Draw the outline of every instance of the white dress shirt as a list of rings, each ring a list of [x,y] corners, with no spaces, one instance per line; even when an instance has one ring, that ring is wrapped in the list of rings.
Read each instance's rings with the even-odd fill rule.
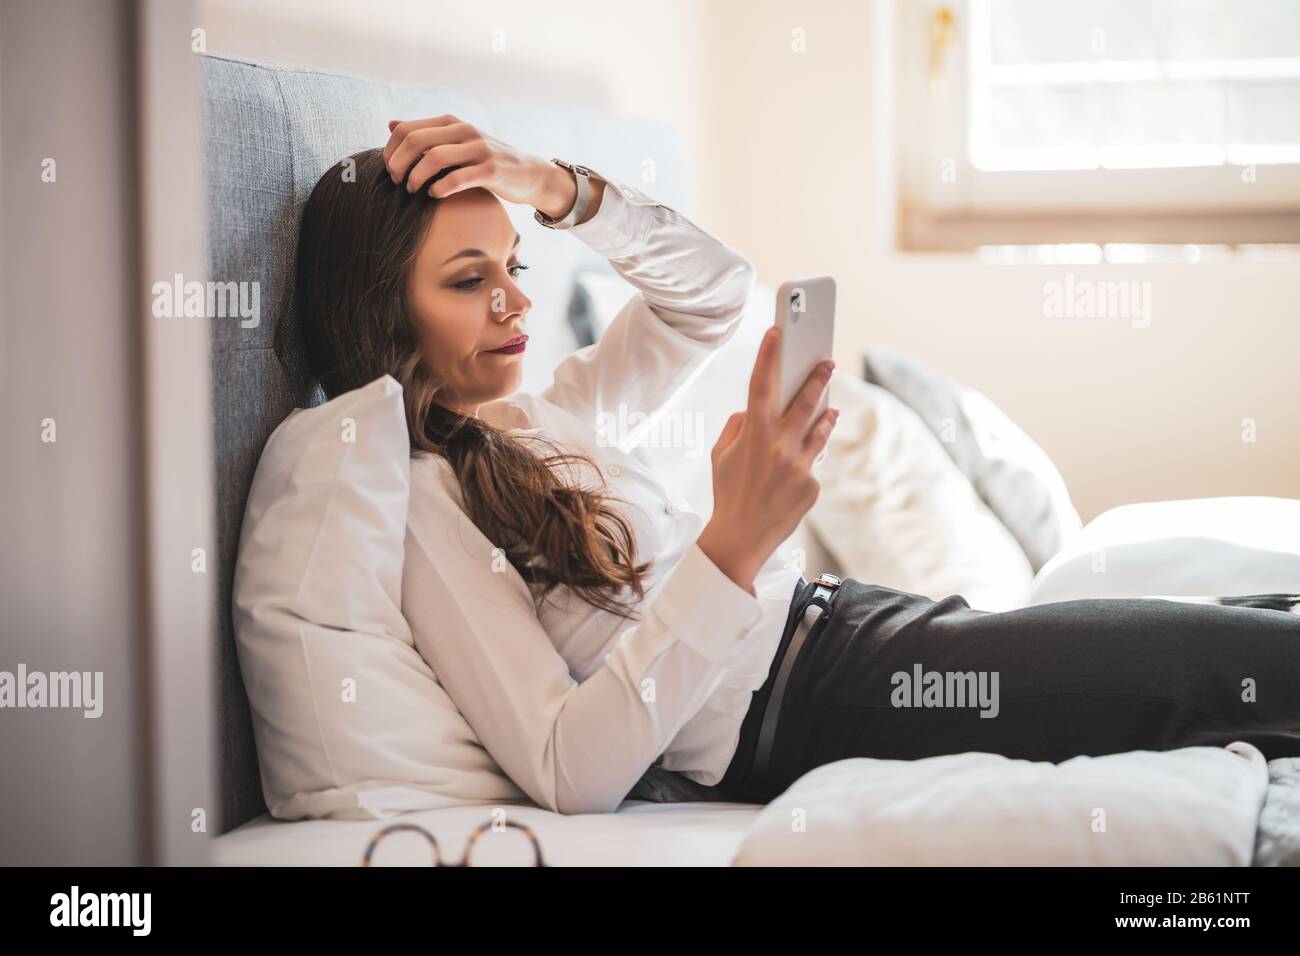
[[[540,436],[592,457],[604,475],[574,467],[568,478],[592,488],[604,483],[635,534],[638,561],[654,561],[644,580],[646,595],[631,621],[593,607],[560,586],[536,612],[528,583],[467,517],[455,474],[442,456],[422,454],[413,459],[402,602],[417,647],[496,763],[536,804],[563,813],[612,812],[653,762],[708,786],[720,781],[736,749],[741,722],[770,668],[800,572],[773,552],[757,576],[752,594],[727,577],[695,543],[705,523],[677,491],[665,487],[647,467],[627,454],[663,407],[702,371],[712,353],[735,333],[754,282],[754,269],[746,259],[673,209],[628,186],[601,176],[607,184],[597,215],[566,230],[606,258],[638,291],[597,342],[572,354],[557,367],[552,384],[540,395],[518,394],[480,406],[479,415],[522,439]],[[615,414],[620,403],[645,415],[640,430],[613,443],[597,438],[601,413]]]

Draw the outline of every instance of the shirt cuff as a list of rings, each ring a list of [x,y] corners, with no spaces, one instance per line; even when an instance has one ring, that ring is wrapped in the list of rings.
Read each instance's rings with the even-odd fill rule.
[[[576,236],[596,252],[606,258],[616,258],[642,237],[647,227],[647,207],[653,208],[659,205],[647,196],[621,183],[611,180],[594,170],[589,171],[605,183],[600,207],[593,217],[584,222],[573,225],[567,231]]]
[[[655,605],[656,611],[675,637],[713,663],[724,662],[735,654],[739,644],[761,622],[763,611],[762,601],[726,576],[695,541],[674,567]]]

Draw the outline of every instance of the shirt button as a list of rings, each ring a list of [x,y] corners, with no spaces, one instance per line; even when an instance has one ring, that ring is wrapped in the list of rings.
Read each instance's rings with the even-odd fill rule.
[[[621,469],[616,465],[610,465],[607,469],[607,473],[611,476],[618,477],[621,473]]]
[[[670,515],[675,515],[678,510],[676,506],[672,503],[668,503],[665,507],[665,512]]]

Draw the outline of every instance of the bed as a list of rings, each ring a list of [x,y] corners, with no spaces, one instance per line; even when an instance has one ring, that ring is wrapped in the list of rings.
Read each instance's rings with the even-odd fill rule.
[[[467,806],[404,814],[387,821],[278,821],[265,814],[213,840],[211,862],[224,866],[352,866],[360,864],[372,836],[393,822],[413,823],[427,829],[437,840],[444,862],[461,860],[471,832],[496,817],[522,822],[534,832],[546,866],[732,866],[764,809],[754,804],[703,801],[665,803],[628,799],[615,814],[563,816],[532,805],[498,807]],[[1300,866],[1300,758],[1284,758],[1268,761],[1269,781],[1249,857],[1252,866]],[[498,840],[479,840],[470,859],[473,866],[531,866],[534,858],[525,838],[513,833]],[[430,847],[417,835],[392,835],[379,844],[370,865],[421,866],[432,864]]]
[[[448,91],[405,87],[302,68],[274,66],[207,54],[202,59],[208,135],[205,173],[208,187],[210,279],[260,282],[265,319],[253,328],[218,320],[212,324],[212,372],[220,651],[215,673],[220,795],[210,859],[218,865],[357,865],[374,833],[396,821],[422,825],[438,839],[445,859],[457,860],[473,828],[494,817],[531,827],[548,865],[719,866],[731,865],[771,808],[661,793],[656,800],[626,799],[615,814],[566,817],[532,805],[469,805],[408,813],[386,820],[274,820],[263,801],[252,722],[236,653],[229,598],[240,523],[255,465],[268,436],[293,408],[317,404],[323,396],[307,375],[292,323],[287,321],[297,204],[327,163],[374,143],[387,118],[454,113],[542,155],[577,158],[627,182],[641,178],[647,157],[654,158],[654,195],[686,211],[692,206],[682,147],[673,131],[653,122],[520,102],[481,99]],[[533,256],[538,285],[529,325],[539,346],[522,386],[532,392],[545,386],[554,363],[579,344],[566,315],[575,273],[609,267],[578,243],[535,242]],[[1271,761],[1255,795],[1259,824],[1247,860],[1257,865],[1300,865],[1300,759]],[[428,864],[429,846],[410,834],[384,841],[376,864]],[[802,527],[793,540],[813,572],[835,567],[814,533]],[[478,846],[480,865],[526,861],[516,838]],[[542,228],[522,213],[515,224],[523,232]]]
[[[665,803],[628,799],[615,814],[565,816],[534,806],[487,807],[467,806],[400,815],[401,821],[422,825],[434,835],[446,861],[459,861],[471,831],[492,818],[494,809],[532,828],[547,866],[728,866],[760,809],[757,805],[713,802]],[[359,865],[371,836],[388,822],[320,820],[281,822],[264,815],[213,841],[213,862],[220,865]],[[533,861],[524,838],[511,834],[507,840],[480,840],[470,861],[475,865],[527,865]],[[391,837],[381,844],[371,865],[430,865],[429,845],[418,837]]]

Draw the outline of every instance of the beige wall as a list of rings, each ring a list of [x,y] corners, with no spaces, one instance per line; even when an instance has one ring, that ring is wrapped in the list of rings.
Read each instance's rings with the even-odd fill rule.
[[[862,349],[876,343],[911,352],[989,395],[1048,451],[1063,473],[1084,519],[1128,501],[1242,494],[1300,496],[1300,262],[1144,266],[1050,267],[982,266],[962,257],[890,255],[877,240],[890,231],[890,195],[872,178],[880,168],[888,180],[890,120],[876,97],[881,82],[878,13],[869,2],[716,0],[705,47],[719,52],[711,62],[725,162],[711,169],[705,187],[710,213],[740,237],[766,283],[816,271],[835,274],[840,292],[836,362],[857,371]],[[1043,284],[1063,280],[1069,271],[1078,279],[1131,279],[1151,282],[1152,318],[1148,329],[1123,320],[1051,320],[1043,317]],[[806,30],[807,53],[790,53],[791,31]],[[1255,419],[1257,441],[1242,442],[1242,419]]]
[[[698,24],[708,7],[694,0],[656,0],[652,3],[604,0],[585,13],[578,7],[524,0],[273,0],[197,0],[198,24],[205,30],[208,49],[266,61],[313,66],[401,82],[436,85],[473,94],[513,96],[615,110],[675,123],[696,141],[703,130],[703,110],[697,106],[700,79],[708,59],[700,45],[702,34]]]
[[[694,154],[698,221],[744,250],[772,286],[796,274],[834,273],[840,292],[837,362],[856,373],[862,349],[876,343],[908,351],[986,393],[1043,445],[1061,469],[1084,518],[1129,501],[1241,494],[1300,496],[1300,269],[1295,262],[1074,268],[983,266],[959,257],[901,257],[887,252],[891,204],[888,62],[880,7],[865,0],[709,0],[656,3],[607,2],[577,18],[567,8],[526,2],[430,3],[279,2],[273,21],[247,0],[204,0],[198,7],[211,49],[487,93],[518,91],[671,120],[687,133]],[[1122,320],[1054,321],[1043,317],[1043,283],[1064,280],[1067,271],[1082,279],[1128,278],[1152,283],[1151,327],[1136,328]],[[494,28],[505,28],[506,53],[491,53]],[[805,30],[807,52],[791,52],[793,30]],[[1242,420],[1254,419],[1257,441],[1242,442]]]

